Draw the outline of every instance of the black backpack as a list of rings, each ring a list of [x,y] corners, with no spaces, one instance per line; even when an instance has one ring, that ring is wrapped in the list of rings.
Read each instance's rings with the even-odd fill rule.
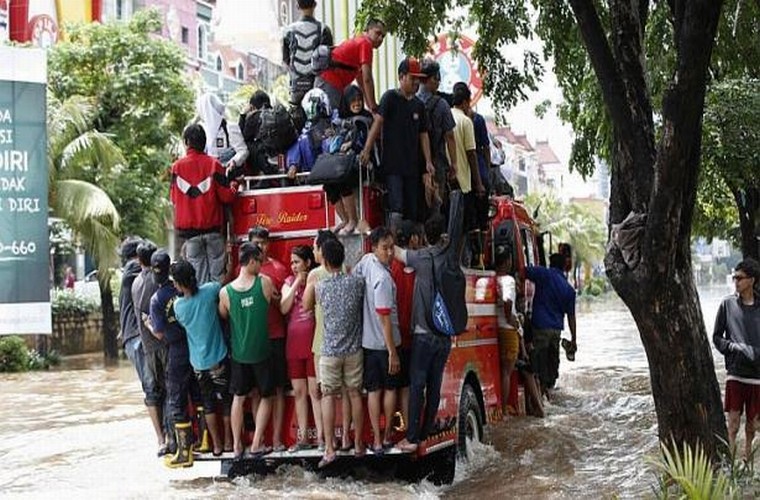
[[[291,26],[287,36],[288,49],[290,62],[289,66],[294,85],[299,90],[305,92],[313,87],[314,73],[311,64],[311,58],[314,51],[322,42],[325,34],[325,26],[318,21],[314,22],[305,20],[299,20]]]
[[[274,107],[260,110],[260,122],[256,140],[260,146],[268,155],[273,156],[284,153],[298,139],[298,133],[291,116],[287,108],[280,104],[276,104]]]

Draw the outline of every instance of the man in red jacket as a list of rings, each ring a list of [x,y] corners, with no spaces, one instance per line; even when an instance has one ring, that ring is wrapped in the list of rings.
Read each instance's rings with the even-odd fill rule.
[[[185,128],[182,138],[187,149],[186,155],[172,165],[170,196],[174,209],[174,225],[177,238],[177,247],[184,258],[194,266],[199,285],[211,281],[221,281],[225,274],[226,254],[223,233],[223,205],[231,203],[235,198],[237,190],[237,182],[227,180],[223,166],[214,158],[204,153],[206,142],[206,135],[202,125],[194,124]]]

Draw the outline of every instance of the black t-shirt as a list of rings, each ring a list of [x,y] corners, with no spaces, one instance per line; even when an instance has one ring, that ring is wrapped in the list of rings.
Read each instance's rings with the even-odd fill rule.
[[[420,149],[420,140],[419,135],[428,131],[428,125],[426,119],[424,104],[415,96],[407,100],[398,90],[392,89],[384,93],[379,104],[378,112],[383,118],[383,132],[382,167],[385,175],[399,175],[405,177],[412,177],[420,175],[419,163]]]

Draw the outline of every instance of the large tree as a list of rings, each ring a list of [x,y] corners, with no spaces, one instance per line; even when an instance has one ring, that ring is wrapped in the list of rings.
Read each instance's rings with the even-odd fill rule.
[[[568,37],[577,37],[576,52],[587,59],[590,70],[575,77],[594,78],[599,90],[597,95],[609,119],[611,174],[610,223],[619,225],[631,212],[642,215],[646,220],[634,246],[641,256],[637,264],[627,264],[619,247],[610,244],[605,263],[610,282],[630,310],[637,325],[649,362],[660,439],[702,444],[713,455],[726,431],[715,371],[692,273],[690,240],[700,165],[701,125],[708,71],[722,4],[720,0],[671,0],[652,4],[647,0],[609,0],[608,5],[592,0],[534,0],[539,14],[539,32],[548,43]],[[500,45],[523,33],[528,16],[521,0],[443,0],[432,5],[425,0],[366,0],[362,11],[384,17],[404,43],[404,50],[419,55],[426,51],[425,42],[451,21],[451,14],[465,9],[480,38],[474,53],[486,75],[486,92],[499,104],[504,103],[512,74],[504,69],[504,58],[499,55]],[[673,69],[663,89],[658,121],[662,132],[656,136],[652,83],[646,71],[649,58],[669,55]],[[667,23],[657,25],[672,32],[673,44],[659,47],[654,55],[645,43],[652,13],[664,14]],[[582,96],[578,98],[578,106],[588,105]]]
[[[168,204],[166,179],[162,177],[173,160],[170,147],[194,113],[193,93],[185,71],[186,56],[176,43],[155,36],[163,23],[157,10],[141,10],[127,23],[118,22],[77,24],[67,27],[67,38],[50,49],[49,58],[49,91],[61,100],[76,95],[91,98],[96,113],[93,124],[95,130],[109,134],[124,154],[126,161],[120,172],[101,185],[113,200],[122,218],[122,231],[127,234],[137,234],[161,241],[165,239],[165,215]]]

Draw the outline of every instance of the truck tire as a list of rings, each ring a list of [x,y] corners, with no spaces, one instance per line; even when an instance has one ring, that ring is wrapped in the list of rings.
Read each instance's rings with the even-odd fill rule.
[[[469,461],[472,459],[474,452],[472,448],[472,443],[476,441],[481,442],[483,435],[483,418],[476,394],[470,384],[465,384],[460,398],[457,428],[457,443],[458,457],[460,460]]]

